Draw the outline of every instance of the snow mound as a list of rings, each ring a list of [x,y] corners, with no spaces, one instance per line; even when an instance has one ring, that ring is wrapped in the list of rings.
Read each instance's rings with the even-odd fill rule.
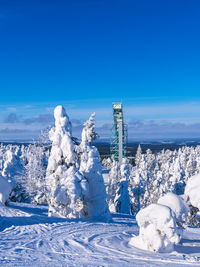
[[[134,237],[130,240],[130,244],[141,249],[148,250],[154,252],[169,252],[173,251],[174,245],[180,241],[180,237],[177,233],[176,223],[175,218],[172,211],[169,207],[163,205],[157,204],[152,204],[147,207],[143,209],[137,214],[136,219],[140,228],[139,235],[140,236]]]
[[[185,202],[184,201],[181,197],[171,192],[168,192],[167,194],[159,198],[158,202],[156,203],[163,205],[167,206],[167,207],[171,208],[171,209],[174,213],[176,217],[177,222],[185,222],[189,211],[189,209]]]
[[[188,199],[192,206],[193,206],[199,209],[200,210],[200,178],[200,174],[199,174],[192,176],[188,181],[185,188],[185,193],[184,193],[187,199]]]
[[[0,176],[0,202],[1,204],[5,204],[5,203],[8,199],[11,192],[12,188],[9,182],[4,177]]]

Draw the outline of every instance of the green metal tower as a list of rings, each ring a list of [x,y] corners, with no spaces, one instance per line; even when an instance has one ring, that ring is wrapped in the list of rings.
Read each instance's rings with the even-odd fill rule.
[[[123,156],[124,157],[126,157],[127,153],[127,126],[124,122],[123,116],[123,112],[122,103],[114,103],[112,104],[113,108],[113,111],[114,123],[111,129],[111,134],[110,153],[111,159],[113,158],[121,164]]]

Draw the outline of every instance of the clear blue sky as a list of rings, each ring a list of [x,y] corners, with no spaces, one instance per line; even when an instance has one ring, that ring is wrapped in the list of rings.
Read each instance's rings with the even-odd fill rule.
[[[170,122],[181,122],[185,124],[198,122],[200,114],[198,107],[200,99],[200,0],[156,0],[125,0],[121,1],[81,0],[66,1],[56,0],[0,0],[0,98],[1,124],[0,129],[4,130],[11,127],[13,131],[24,124],[26,116],[33,118],[52,112],[52,107],[58,104],[64,104],[68,107],[87,110],[97,109],[97,118],[106,124],[110,119],[98,114],[98,109],[102,115],[102,110],[111,108],[111,101],[122,101],[127,109],[127,119],[131,121],[139,119],[146,120],[163,120]],[[10,113],[16,115],[16,120],[5,122]],[[163,106],[169,107],[169,112],[162,113]],[[147,112],[135,112],[134,107],[137,107]],[[149,112],[153,106],[157,106],[157,111]],[[87,115],[81,116],[82,120],[87,119]],[[183,108],[186,104],[189,113]],[[194,101],[197,107],[193,111]],[[72,113],[72,117],[78,114]]]

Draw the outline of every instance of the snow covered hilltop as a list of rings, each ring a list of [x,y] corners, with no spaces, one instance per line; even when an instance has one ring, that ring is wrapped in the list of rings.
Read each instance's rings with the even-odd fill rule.
[[[72,134],[72,127],[68,116],[63,106],[57,106],[54,111],[55,125],[49,132],[49,142],[45,140],[39,144],[31,144],[27,146],[5,145],[0,145],[0,245],[1,264],[12,266],[26,266],[31,264],[35,266],[58,266],[62,265],[77,266],[134,266],[133,262],[137,265],[173,265],[187,264],[198,265],[200,261],[200,193],[200,146],[192,147],[185,146],[173,151],[168,150],[154,153],[149,149],[143,154],[140,145],[137,150],[134,167],[127,158],[123,158],[121,164],[113,158],[104,159],[101,163],[98,150],[91,142],[99,137],[95,130],[94,112],[84,124],[80,143],[76,141]],[[160,253],[164,253],[161,258]]]

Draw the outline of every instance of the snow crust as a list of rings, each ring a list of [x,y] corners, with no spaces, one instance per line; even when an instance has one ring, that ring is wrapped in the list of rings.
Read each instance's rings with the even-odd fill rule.
[[[192,176],[187,182],[185,189],[185,193],[186,198],[188,198],[191,205],[199,209],[200,211],[200,172],[199,174]]]
[[[175,216],[174,218],[172,211],[169,207],[163,205],[157,204],[152,204],[147,207],[139,211],[136,217],[137,223],[140,228],[139,232],[139,236],[131,238],[130,244],[136,247],[154,252],[171,252],[174,248],[174,244],[178,244],[180,237],[177,232]]]

